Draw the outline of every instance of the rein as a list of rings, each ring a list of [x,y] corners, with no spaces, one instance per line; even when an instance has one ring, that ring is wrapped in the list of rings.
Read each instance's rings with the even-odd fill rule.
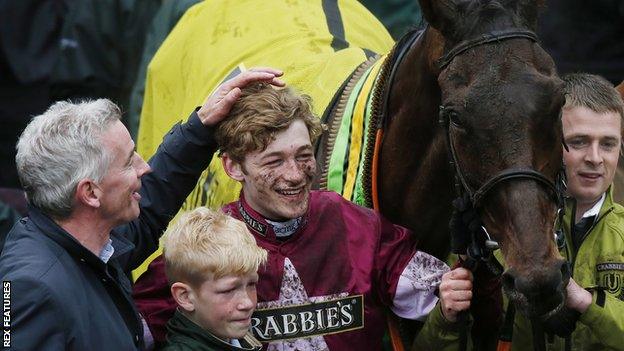
[[[460,165],[455,147],[452,140],[450,124],[450,115],[443,105],[439,107],[439,123],[445,130],[446,141],[451,165],[455,171],[455,189],[457,196],[461,198],[464,193],[468,195],[474,208],[477,209],[483,206],[483,201],[492,190],[502,183],[518,180],[530,180],[538,183],[548,192],[552,200],[558,205],[558,217],[562,217],[564,202],[563,168],[554,182],[537,170],[526,167],[504,169],[486,181],[479,187],[475,189],[469,185]],[[514,39],[524,39],[537,43],[537,36],[530,30],[515,30],[494,31],[469,40],[463,41],[451,49],[438,60],[437,65],[441,72],[458,56],[473,48],[483,45]],[[476,233],[472,232],[467,251],[466,267],[474,271],[480,262],[485,264],[495,275],[500,276],[503,271],[501,264],[493,257],[493,251],[499,248],[498,243],[492,239],[484,226],[478,231],[486,238],[477,238]],[[513,318],[515,310],[510,302],[506,319],[497,350],[510,350],[513,328]],[[546,349],[543,328],[540,321],[531,320],[535,351],[541,351]],[[460,330],[460,350],[467,350],[467,325]],[[460,320],[467,320],[466,311],[460,315]],[[511,318],[511,322],[506,321]]]

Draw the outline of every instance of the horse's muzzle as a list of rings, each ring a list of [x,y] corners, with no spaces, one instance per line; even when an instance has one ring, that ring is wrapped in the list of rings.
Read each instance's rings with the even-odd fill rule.
[[[504,289],[510,299],[516,306],[522,312],[529,317],[536,318],[540,318],[547,317],[561,308],[565,304],[566,288],[570,278],[570,265],[564,260],[556,260],[553,264],[545,267],[541,266],[534,270],[520,273],[513,268],[508,269],[503,275],[502,280]]]

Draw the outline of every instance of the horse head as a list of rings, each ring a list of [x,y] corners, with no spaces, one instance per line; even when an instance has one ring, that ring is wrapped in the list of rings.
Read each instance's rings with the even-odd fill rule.
[[[443,50],[436,62],[439,70],[438,81],[441,96],[440,117],[446,124],[446,132],[457,176],[464,191],[469,193],[489,234],[500,244],[507,268],[503,275],[503,286],[509,297],[525,314],[532,316],[541,316],[562,306],[565,299],[565,290],[570,274],[568,266],[560,256],[553,237],[557,210],[557,191],[554,185],[562,166],[562,147],[560,113],[565,97],[552,59],[539,45],[535,36],[538,2],[529,0],[443,0],[439,1],[421,0],[422,10],[428,22],[442,36]]]

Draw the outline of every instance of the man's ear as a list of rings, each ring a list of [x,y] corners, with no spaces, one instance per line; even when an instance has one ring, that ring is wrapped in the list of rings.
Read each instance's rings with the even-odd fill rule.
[[[244,174],[242,164],[234,160],[225,152],[221,157],[222,164],[224,169],[228,176],[237,181],[242,182],[244,179]]]
[[[185,283],[179,282],[174,282],[171,287],[171,293],[173,297],[176,302],[181,308],[187,312],[192,312],[195,310],[195,306],[194,302],[195,298],[193,289],[189,285]]]
[[[102,191],[92,180],[88,179],[83,179],[79,181],[76,190],[75,197],[77,202],[93,208],[100,208],[100,199],[102,195]]]

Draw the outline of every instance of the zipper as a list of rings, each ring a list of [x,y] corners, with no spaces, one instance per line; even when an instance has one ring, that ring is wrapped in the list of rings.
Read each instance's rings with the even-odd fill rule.
[[[614,207],[612,206],[600,216],[596,218],[590,227],[583,236],[580,241],[579,249],[574,253],[570,267],[570,277],[574,277],[574,271],[576,259],[577,258],[585,240],[598,223],[611,212],[613,211]],[[570,232],[570,240],[566,239],[566,243],[565,247],[567,256],[571,258],[571,250],[570,245],[573,245],[572,238],[572,233],[575,220],[576,206],[576,202],[572,209],[569,234]],[[570,337],[566,337],[564,340],[564,350],[571,350],[572,342]]]
[[[583,236],[580,241],[580,245],[579,248],[574,256],[574,257],[571,264],[571,276],[573,276],[576,258],[577,258],[582,246],[583,246],[584,241],[591,232],[599,222],[611,212],[614,210],[614,207],[612,206],[593,222],[593,223]],[[571,234],[573,226],[572,222],[571,224],[570,229],[570,234]],[[566,253],[568,253],[568,245],[566,245]],[[574,218],[571,219],[574,220]]]

